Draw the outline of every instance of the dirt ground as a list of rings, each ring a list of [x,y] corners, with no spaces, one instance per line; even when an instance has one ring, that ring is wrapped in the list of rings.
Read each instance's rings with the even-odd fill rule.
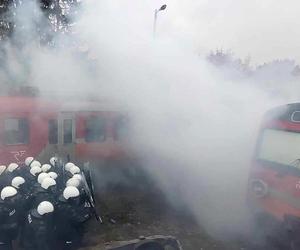
[[[199,226],[188,211],[184,209],[176,209],[169,204],[160,190],[156,189],[130,187],[130,188],[119,187],[106,190],[102,192],[97,192],[97,208],[103,219],[103,225],[92,219],[88,226],[84,241],[85,247],[81,250],[98,250],[105,249],[105,245],[110,242],[129,240],[137,238],[140,236],[161,235],[168,235],[175,236],[181,243],[184,250],[227,250],[246,249],[241,242],[224,242],[216,240],[210,237],[200,225]]]

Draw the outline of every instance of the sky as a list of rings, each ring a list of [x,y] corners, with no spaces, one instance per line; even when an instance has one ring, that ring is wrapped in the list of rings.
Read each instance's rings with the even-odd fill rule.
[[[182,43],[183,40],[188,46],[192,45],[194,49],[200,53],[205,53],[210,50],[217,49],[232,50],[239,57],[244,58],[251,55],[252,64],[258,64],[276,59],[287,58],[294,59],[300,62],[300,21],[299,17],[300,9],[300,2],[295,0],[266,0],[262,1],[256,0],[217,0],[213,1],[205,0],[165,0],[147,0],[141,1],[129,1],[133,4],[126,10],[132,14],[131,11],[142,12],[144,20],[151,24],[144,28],[150,32],[153,16],[153,10],[165,3],[169,6],[164,13],[159,13],[158,22],[158,33],[160,37],[169,36],[173,36]],[[128,5],[128,1],[116,1],[115,4],[122,5]]]

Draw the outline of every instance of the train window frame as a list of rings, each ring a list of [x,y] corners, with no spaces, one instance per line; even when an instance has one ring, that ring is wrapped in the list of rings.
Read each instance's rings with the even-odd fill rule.
[[[100,143],[105,141],[107,136],[106,128],[107,126],[107,120],[105,117],[101,116],[91,116],[85,119],[85,141],[88,143]],[[93,129],[89,129],[88,126],[89,122],[94,122],[97,120],[102,122],[102,136],[99,132],[99,129],[95,134],[95,130],[93,134],[92,134],[94,138],[90,137],[89,136],[90,132],[88,131]],[[96,134],[96,138],[95,136]]]
[[[57,145],[59,141],[59,127],[58,120],[56,119],[49,119],[48,122],[48,143],[52,145]],[[49,124],[54,123],[51,125]],[[51,127],[52,126],[54,127]]]
[[[7,117],[3,119],[3,144],[6,145],[26,145],[30,143],[30,123],[28,118],[24,117]],[[23,129],[25,132],[22,133],[25,135],[23,140],[19,140],[11,141],[8,140],[7,133],[12,130],[7,129],[7,125],[6,123],[10,120],[18,121],[18,132],[16,133],[20,133],[20,121],[23,121],[25,125],[23,128]],[[11,127],[11,125],[8,126]]]
[[[62,137],[63,141],[63,144],[72,144],[74,140],[73,137],[74,123],[72,118],[64,118],[62,121],[62,127],[63,133]],[[66,134],[66,129],[65,125],[67,121],[70,122],[70,126],[67,133]],[[65,139],[68,138],[68,140]]]

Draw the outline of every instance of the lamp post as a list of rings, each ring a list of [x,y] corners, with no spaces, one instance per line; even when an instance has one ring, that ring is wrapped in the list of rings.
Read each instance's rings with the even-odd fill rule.
[[[165,10],[167,7],[167,5],[166,4],[162,5],[159,9],[155,9],[154,13],[154,17],[153,30],[153,36],[155,39],[156,35],[156,31],[157,21],[157,17],[159,12]]]

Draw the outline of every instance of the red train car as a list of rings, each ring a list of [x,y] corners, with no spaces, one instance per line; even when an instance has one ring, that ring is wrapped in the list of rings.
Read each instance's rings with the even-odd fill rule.
[[[62,157],[69,157],[74,161],[81,162],[94,160],[113,159],[118,159],[126,157],[126,149],[124,136],[126,129],[126,122],[127,118],[126,113],[122,111],[115,105],[110,104],[106,102],[94,101],[76,101],[62,102],[58,100],[33,97],[6,96],[8,97],[0,97],[0,164],[7,164],[11,162],[23,163],[27,156],[33,156],[45,163],[50,157],[57,154]]]
[[[261,227],[265,232],[279,232],[285,238],[289,239],[291,249],[300,249],[300,243],[299,239],[300,233],[300,103],[295,103],[278,107],[271,110],[266,114],[260,132],[253,162],[253,166],[249,180],[249,188],[248,197],[249,205],[256,216]]]

